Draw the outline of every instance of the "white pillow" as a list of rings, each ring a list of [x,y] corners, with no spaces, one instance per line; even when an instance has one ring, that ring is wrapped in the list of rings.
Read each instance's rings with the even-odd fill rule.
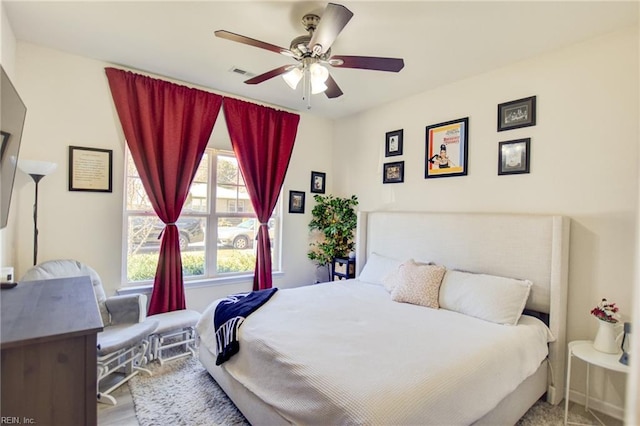
[[[447,270],[440,288],[439,301],[440,308],[454,311],[495,323],[509,325],[516,325],[523,311],[529,295],[532,282],[527,280],[521,280],[482,274],[476,274],[452,270]]]
[[[396,270],[401,263],[399,260],[380,255],[376,253],[372,253],[367,259],[366,263],[361,272],[357,278],[361,281],[374,284],[383,285],[383,278],[392,272]]]

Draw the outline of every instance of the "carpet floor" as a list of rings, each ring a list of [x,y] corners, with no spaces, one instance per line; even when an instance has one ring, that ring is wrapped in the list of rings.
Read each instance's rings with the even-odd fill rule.
[[[197,359],[189,357],[167,363],[163,366],[151,365],[153,376],[138,375],[129,382],[138,421],[141,426],[172,425],[197,426],[243,426],[250,425],[247,421]],[[554,406],[539,400],[519,421],[516,426],[562,425],[564,418],[564,405]],[[569,417],[570,422],[591,424],[591,420],[571,411]]]

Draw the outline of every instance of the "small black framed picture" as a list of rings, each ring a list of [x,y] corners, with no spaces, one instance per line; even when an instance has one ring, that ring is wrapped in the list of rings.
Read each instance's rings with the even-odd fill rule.
[[[403,155],[403,129],[401,129],[386,133],[385,156],[386,157]]]
[[[325,189],[326,173],[313,171],[311,172],[310,193],[318,193],[325,194]]]
[[[501,142],[499,144],[498,175],[519,174],[529,173],[530,167],[530,138],[521,139]]]
[[[498,116],[497,131],[502,131],[525,127],[536,125],[536,96],[533,96],[524,98],[504,103],[498,104]]]
[[[400,162],[385,163],[383,170],[383,183],[400,183],[404,182],[404,161],[398,161]]]
[[[289,213],[298,213],[303,214],[305,210],[305,192],[301,191],[289,191]]]

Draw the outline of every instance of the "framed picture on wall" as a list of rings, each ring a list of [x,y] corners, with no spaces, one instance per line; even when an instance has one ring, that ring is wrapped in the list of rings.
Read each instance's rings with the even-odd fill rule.
[[[403,129],[387,132],[386,134],[385,153],[385,157],[398,156],[403,154]]]
[[[113,151],[108,149],[103,149],[73,146],[69,146],[69,157],[68,162],[69,166],[68,185],[68,191],[112,192],[112,177]]]
[[[305,210],[305,192],[301,191],[289,191],[289,213],[298,213],[303,214]]]
[[[325,194],[326,178],[326,173],[313,171],[312,170],[311,174],[310,193],[318,193]]]
[[[398,161],[400,162],[385,163],[383,169],[383,183],[400,183],[404,182],[404,161]]]
[[[457,176],[467,175],[468,165],[468,125],[469,117],[459,119],[431,125],[426,127],[426,143],[425,178],[431,178]]]
[[[498,175],[519,174],[529,173],[530,163],[530,138],[499,142],[498,162]]]
[[[502,131],[525,127],[536,125],[536,96],[533,96],[504,103],[498,105],[498,118],[497,131]]]

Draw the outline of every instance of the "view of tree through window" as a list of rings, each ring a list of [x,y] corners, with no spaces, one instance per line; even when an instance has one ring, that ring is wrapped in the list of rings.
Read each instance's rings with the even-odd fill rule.
[[[259,224],[253,209],[235,157],[231,152],[208,149],[204,154],[193,181],[180,217],[176,223],[178,228],[184,276],[185,280],[212,278],[228,275],[251,273],[255,266],[255,241]],[[123,246],[126,251],[126,280],[131,286],[153,280],[157,266],[163,224],[156,215],[147,196],[131,156],[127,150],[125,187],[126,197],[125,215],[126,239]],[[272,245],[272,259],[276,270],[278,218],[275,214],[269,222],[269,233]]]

